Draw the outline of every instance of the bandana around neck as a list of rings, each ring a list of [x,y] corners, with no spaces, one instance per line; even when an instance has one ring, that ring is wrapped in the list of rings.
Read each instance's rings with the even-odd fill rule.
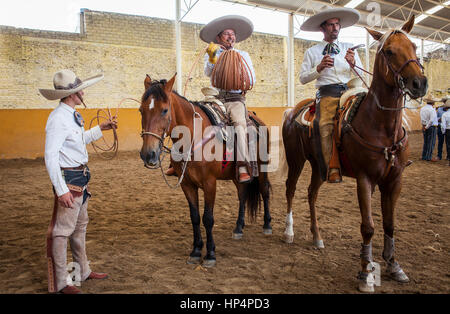
[[[329,54],[327,55],[335,54],[335,55],[340,53],[340,50],[337,44],[333,43],[328,43],[325,47],[322,53],[324,55]]]

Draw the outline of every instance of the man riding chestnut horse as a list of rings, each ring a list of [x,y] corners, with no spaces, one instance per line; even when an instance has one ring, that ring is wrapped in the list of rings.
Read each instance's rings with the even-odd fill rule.
[[[322,167],[328,167],[327,181],[331,183],[337,183],[342,181],[339,164],[339,159],[336,147],[332,142],[333,120],[336,110],[336,103],[321,100],[326,97],[340,97],[348,88],[347,84],[351,78],[353,66],[363,67],[357,52],[352,49],[352,44],[339,41],[338,36],[341,29],[347,27],[351,26],[358,22],[360,15],[357,10],[345,8],[334,8],[325,10],[311,17],[302,24],[301,29],[305,31],[309,31],[322,32],[324,37],[322,41],[308,49],[305,54],[300,73],[300,80],[302,84],[306,84],[312,81],[316,80],[315,86],[318,90],[316,94],[316,113],[319,118],[319,129],[323,159],[323,163]]]
[[[230,15],[215,19],[206,25],[200,32],[200,38],[204,41],[210,44],[205,55],[204,74],[211,78],[211,84],[219,89],[219,93],[218,97],[223,103],[234,127],[237,137],[237,147],[238,179],[239,183],[245,183],[251,180],[247,167],[249,156],[247,142],[247,112],[245,104],[245,91],[253,86],[255,79],[255,73],[250,56],[247,52],[240,50],[234,48],[235,43],[240,42],[250,37],[253,31],[253,26],[252,22],[243,16],[234,15]],[[240,80],[239,69],[235,69],[235,62],[228,62],[220,56],[225,52],[234,51],[242,61],[245,66],[245,73],[243,73],[247,80],[246,85],[244,80]],[[172,167],[167,170],[166,174],[171,175],[175,173]],[[234,84],[234,90],[232,84],[228,84],[227,80],[237,82],[238,85]],[[218,63],[222,66],[219,70]],[[227,58],[228,61],[233,59]]]

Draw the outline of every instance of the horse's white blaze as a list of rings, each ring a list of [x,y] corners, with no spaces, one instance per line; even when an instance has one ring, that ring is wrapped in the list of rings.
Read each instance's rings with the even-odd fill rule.
[[[153,107],[154,109],[154,99],[152,98],[150,103],[149,106],[150,111]]]

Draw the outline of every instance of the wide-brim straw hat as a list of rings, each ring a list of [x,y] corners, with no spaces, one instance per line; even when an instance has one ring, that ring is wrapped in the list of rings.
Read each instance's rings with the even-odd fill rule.
[[[103,79],[104,75],[100,74],[86,79],[82,81],[76,76],[74,72],[70,70],[64,69],[54,74],[53,81],[54,89],[39,89],[39,91],[46,99],[51,100],[55,100],[64,98],[68,96],[86,88],[94,84]]]
[[[254,27],[252,22],[247,18],[242,16],[236,15],[228,15],[215,19],[202,28],[200,32],[200,38],[204,41],[208,43],[213,42],[218,43],[216,38],[220,33],[226,29],[232,29],[235,31],[236,39],[236,43],[244,40],[251,36],[253,32]]]
[[[439,99],[432,97],[432,95],[431,94],[427,94],[423,99],[423,103],[424,102],[427,104],[433,104],[439,101]]]
[[[301,26],[301,30],[308,31],[321,31],[320,26],[321,24],[329,19],[335,18],[339,18],[340,22],[341,28],[349,27],[357,23],[360,19],[360,15],[358,11],[354,9],[348,8],[330,8],[332,9],[327,9],[312,16],[307,19]]]

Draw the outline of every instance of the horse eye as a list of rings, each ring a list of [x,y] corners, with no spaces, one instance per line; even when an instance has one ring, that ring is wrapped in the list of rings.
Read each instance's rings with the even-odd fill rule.
[[[394,52],[393,54],[392,50],[388,49],[387,48],[386,53],[388,56],[393,56]]]
[[[168,110],[169,109],[165,109],[163,110],[161,115],[163,116],[167,114]]]

